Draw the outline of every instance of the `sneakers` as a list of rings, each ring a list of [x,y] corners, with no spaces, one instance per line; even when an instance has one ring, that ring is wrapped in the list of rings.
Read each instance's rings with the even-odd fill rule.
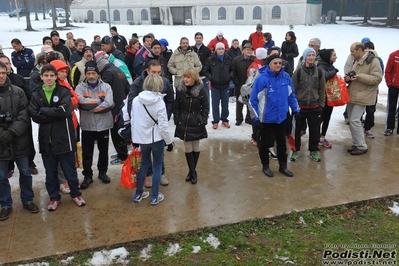
[[[123,160],[119,158],[115,159],[110,161],[111,165],[115,165],[124,164],[124,160]]]
[[[269,149],[269,157],[272,159],[277,160],[277,156],[274,151],[274,149],[275,148],[271,147]]]
[[[222,125],[227,128],[230,128],[230,126],[228,122],[222,122]]]
[[[9,208],[2,208],[0,212],[0,221],[1,221],[5,220],[9,218],[13,210],[10,206]]]
[[[169,182],[165,175],[161,175],[161,177],[160,184],[164,186],[166,186],[170,183]]]
[[[368,149],[357,149],[353,150],[350,154],[353,155],[360,155],[364,154],[368,152]]]
[[[100,172],[98,178],[104,183],[110,183],[111,181],[110,179],[105,172]]]
[[[145,191],[141,194],[135,194],[133,200],[135,203],[139,203],[141,200],[146,198],[149,197],[149,192],[147,191]]]
[[[147,176],[145,182],[144,186],[147,188],[151,188],[152,186],[152,174],[151,176]]]
[[[346,150],[350,153],[358,148],[354,145],[352,145],[351,148],[350,148]]]
[[[118,155],[116,154],[114,154],[109,157],[113,160],[118,159]]]
[[[319,151],[311,151],[310,154],[310,156],[314,161],[319,162],[321,161],[321,158],[318,152]]]
[[[73,198],[72,197],[72,201],[76,203],[75,204],[79,207],[85,206],[85,200],[80,196],[77,197]]]
[[[67,182],[60,184],[60,191],[65,194],[69,194],[70,193],[70,189],[69,186]]]
[[[217,130],[218,128],[218,123],[214,123],[212,127],[213,129]]]
[[[39,208],[32,202],[28,202],[28,203],[23,204],[23,208],[27,210],[31,213],[35,213],[39,212]]]
[[[56,201],[56,200],[54,201],[50,201],[50,202],[48,206],[48,211],[53,211],[57,210],[58,207],[60,203],[60,201]]]
[[[299,156],[298,152],[297,151],[293,151],[293,152],[290,159],[292,161],[297,161]]]
[[[326,147],[327,148],[332,148],[332,144],[330,143],[325,139],[324,139],[320,141],[319,140],[319,145],[322,146]]]
[[[251,144],[256,147],[257,147],[258,144],[256,140],[252,139],[251,140]]]
[[[365,137],[373,139],[376,137],[368,130],[369,131],[364,131],[364,133]]]
[[[392,129],[386,129],[384,133],[385,136],[389,136],[392,135],[393,131]]]
[[[84,181],[81,183],[80,188],[81,189],[87,189],[92,182],[93,184],[93,179],[90,177],[84,177]]]
[[[38,171],[36,167],[35,166],[31,166],[30,169],[31,174],[34,175],[38,174]]]
[[[150,204],[153,206],[155,206],[159,204],[159,202],[163,201],[164,200],[164,196],[160,191],[158,194],[158,197],[152,197],[151,200]]]

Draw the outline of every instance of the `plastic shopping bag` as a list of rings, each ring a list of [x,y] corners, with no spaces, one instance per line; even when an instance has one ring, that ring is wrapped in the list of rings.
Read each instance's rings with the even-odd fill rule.
[[[131,189],[136,187],[137,185],[137,177],[140,166],[141,168],[142,159],[141,152],[139,148],[133,148],[131,152],[126,159],[122,168],[121,175],[120,184],[126,188]]]
[[[327,105],[330,106],[341,106],[347,104],[349,101],[349,97],[345,81],[344,80],[341,76],[336,75],[330,79],[326,82],[326,89]]]

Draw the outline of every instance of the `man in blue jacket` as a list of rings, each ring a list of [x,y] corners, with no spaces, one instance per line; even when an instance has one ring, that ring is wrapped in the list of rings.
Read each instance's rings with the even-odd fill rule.
[[[15,38],[11,41],[11,44],[14,50],[14,52],[12,52],[11,57],[13,65],[17,68],[17,74],[22,75],[25,79],[29,79],[30,75],[30,73],[34,67],[35,61],[35,56],[33,50],[28,48],[24,47],[19,39]]]
[[[277,145],[277,155],[279,163],[279,172],[289,177],[293,177],[293,173],[287,169],[287,159],[285,133],[285,128],[288,110],[289,106],[296,117],[299,113],[299,109],[294,90],[294,87],[290,77],[282,67],[282,58],[277,54],[273,54],[266,59],[265,66],[259,69],[259,77],[255,80],[250,97],[250,104],[255,116],[254,121],[255,126],[261,129],[261,133],[259,149],[259,155],[263,167],[262,172],[269,177],[273,177],[274,173],[269,169],[269,148],[275,144],[270,141],[276,139]]]

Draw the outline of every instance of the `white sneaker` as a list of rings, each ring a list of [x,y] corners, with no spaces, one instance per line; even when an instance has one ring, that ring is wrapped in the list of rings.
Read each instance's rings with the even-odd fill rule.
[[[168,179],[164,176],[166,175],[161,175],[161,177],[160,184],[164,186],[167,186],[169,183]]]
[[[159,203],[160,202],[164,200],[164,195],[160,192],[159,191],[157,199],[156,197],[152,197],[151,200],[150,204],[154,206],[158,205]]]
[[[65,194],[69,194],[71,192],[69,186],[67,182],[60,184],[60,191]]]
[[[147,176],[145,182],[144,186],[148,188],[151,188],[152,186],[152,174],[151,176]]]

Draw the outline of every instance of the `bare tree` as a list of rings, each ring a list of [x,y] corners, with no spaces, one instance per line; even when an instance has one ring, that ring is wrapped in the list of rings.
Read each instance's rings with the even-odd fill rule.
[[[393,18],[395,13],[394,8],[395,4],[395,0],[389,0],[388,8],[388,12],[387,17],[386,26],[393,26]]]
[[[65,17],[66,21],[66,27],[70,27],[72,26],[69,21],[69,16],[70,18],[68,10],[70,9],[70,6],[73,0],[64,0]]]
[[[365,0],[364,5],[364,16],[363,23],[366,24],[368,23],[369,11],[370,4],[371,0]]]
[[[35,21],[38,21],[39,20],[38,15],[38,4],[36,1],[34,5],[35,17]]]
[[[30,17],[30,13],[28,0],[23,0],[24,6],[25,6],[26,20],[26,28],[27,26],[26,30],[29,31],[34,31],[34,29],[32,27]]]
[[[51,4],[51,6],[52,12],[51,10],[52,15],[53,29],[56,29],[57,27],[57,13],[55,9],[55,5],[54,0],[50,0]]]

